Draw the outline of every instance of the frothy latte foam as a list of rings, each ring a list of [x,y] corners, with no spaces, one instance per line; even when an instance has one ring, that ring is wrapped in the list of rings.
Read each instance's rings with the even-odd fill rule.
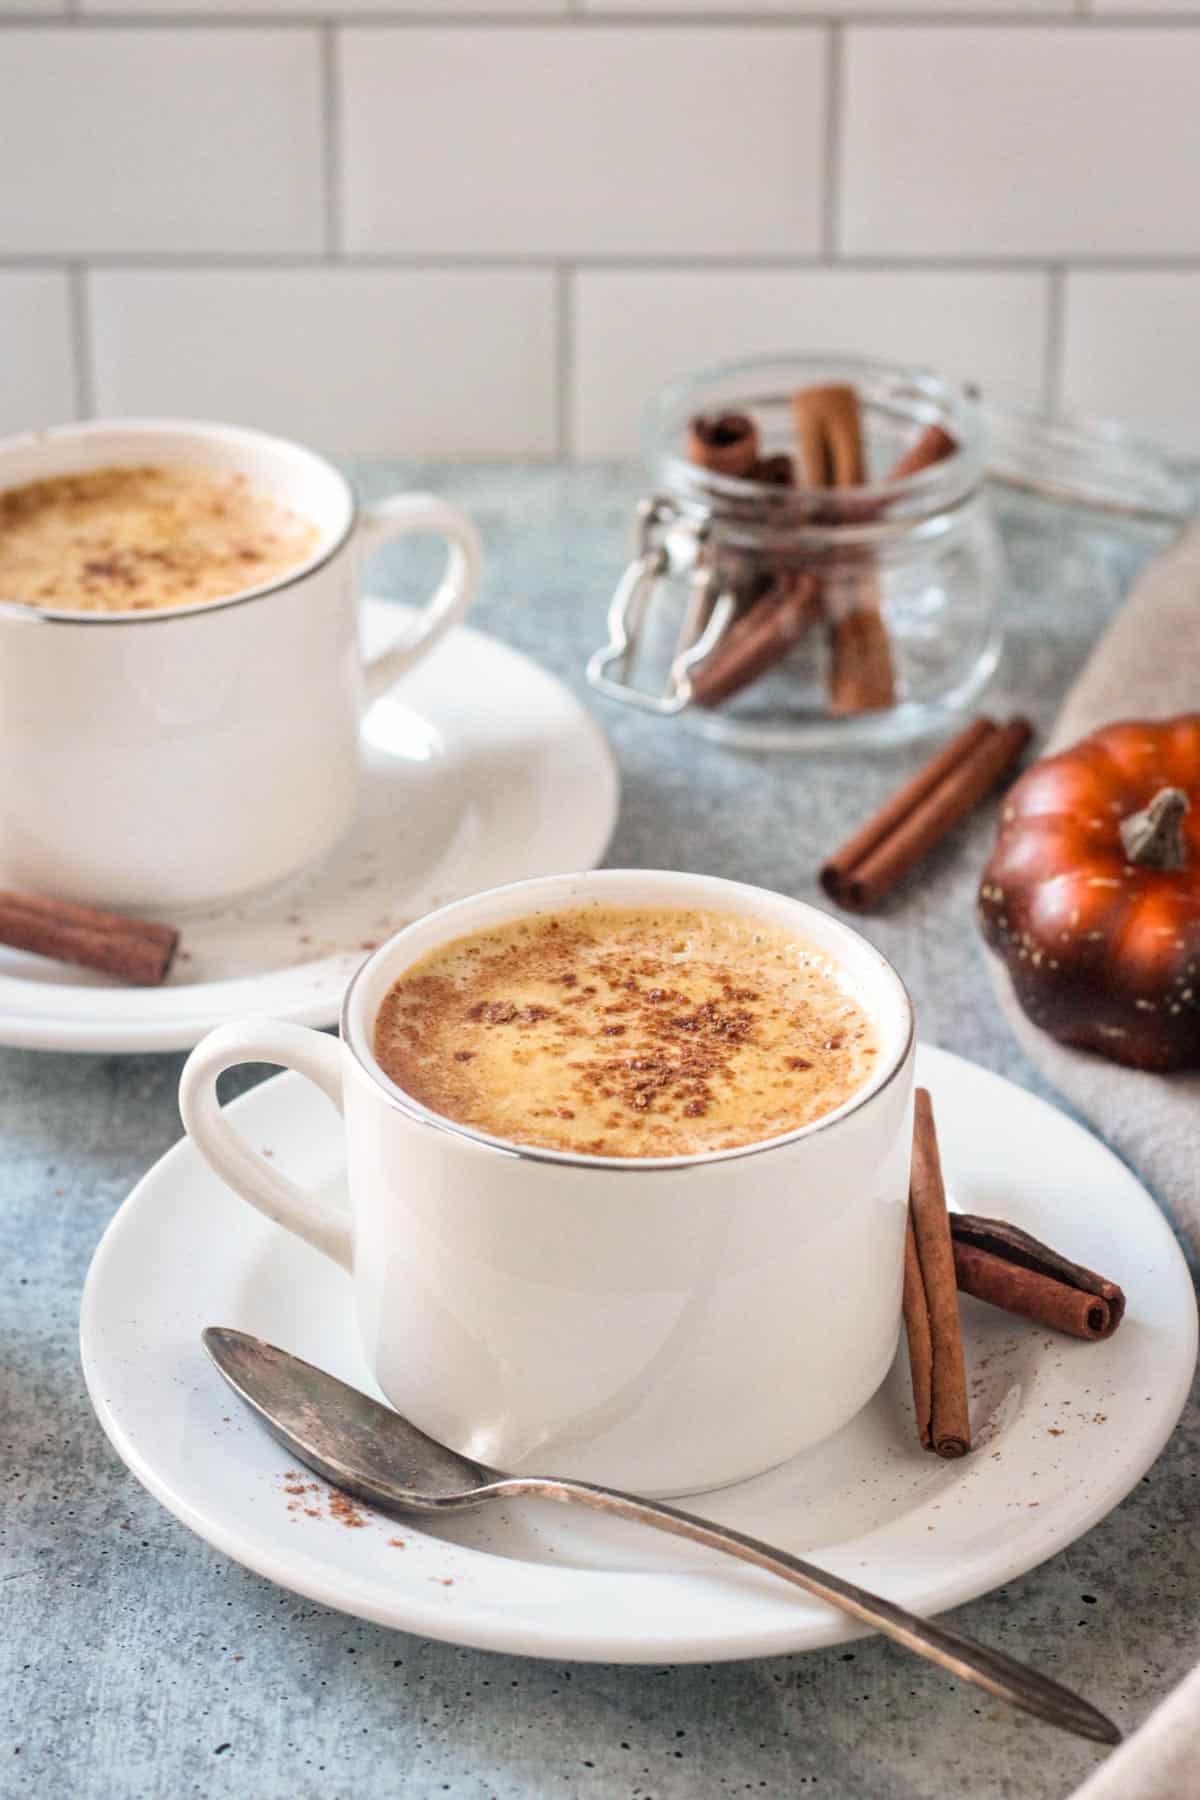
[[[317,526],[286,508],[242,474],[216,472],[184,465],[100,468],[53,477],[0,493],[0,600],[38,608],[97,613],[156,611],[227,597],[279,578],[307,560],[319,544]]]
[[[529,917],[464,936],[432,952],[395,981],[377,1015],[374,1048],[379,1065],[398,1086],[431,1110],[483,1132],[530,1146],[609,1157],[647,1158],[705,1153],[759,1142],[807,1124],[841,1105],[871,1078],[878,1052],[877,1032],[842,970],[824,954],[782,929],[743,915],[704,910],[600,906]]]

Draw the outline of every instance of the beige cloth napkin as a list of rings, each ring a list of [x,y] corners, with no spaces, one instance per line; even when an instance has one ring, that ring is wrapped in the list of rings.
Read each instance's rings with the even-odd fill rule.
[[[1016,1004],[1006,972],[996,958],[989,958],[1002,1007],[1029,1060],[1048,1078],[1148,1182],[1193,1258],[1200,1252],[1200,1074],[1154,1075],[1124,1068],[1058,1044],[1030,1024]],[[1122,610],[1093,653],[1056,721],[1049,749],[1061,748],[1100,725],[1124,717],[1164,717],[1200,709],[1200,527],[1194,527],[1165,555],[1149,566]],[[1177,1800],[1200,1795],[1200,1670],[1198,1666],[1152,1714],[1146,1723],[1077,1790],[1073,1800]]]
[[[1199,1665],[1151,1715],[1147,1721],[1129,1740],[1109,1757],[1073,1796],[1073,1800],[1186,1800],[1200,1792],[1200,1669]]]

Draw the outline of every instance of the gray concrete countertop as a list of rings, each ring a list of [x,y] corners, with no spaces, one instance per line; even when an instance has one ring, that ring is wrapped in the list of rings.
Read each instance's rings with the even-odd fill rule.
[[[325,1797],[479,1800],[712,1800],[742,1792],[832,1800],[1062,1800],[1097,1762],[1095,1751],[987,1702],[880,1639],[802,1656],[737,1664],[651,1669],[528,1662],[405,1637],[315,1606],[226,1561],[168,1516],[118,1463],[88,1408],[75,1338],[81,1285],[97,1238],[136,1179],[180,1134],[175,1098],[181,1056],[76,1056],[0,1051],[2,1309],[0,1571],[0,1793],[92,1800],[177,1800],[190,1794],[285,1800]],[[1061,1556],[955,1615],[960,1626],[1076,1684],[1129,1729],[1200,1655],[1200,1413],[1196,1396],[1160,1461],[1121,1508]],[[706,870],[813,897],[818,861],[920,756],[760,759],[719,751],[664,723],[595,703],[620,759],[625,796],[609,862]],[[358,471],[365,492],[428,484],[476,515],[490,556],[477,623],[546,662],[577,691],[627,544],[635,480],[627,471],[372,467]],[[1026,506],[1004,513],[1013,569],[1008,651],[991,702],[1028,711],[1043,727],[1145,549]],[[864,928],[897,964],[915,996],[923,1035],[1037,1088],[991,1002],[972,924],[972,894],[993,824],[986,809]],[[377,573],[383,591],[409,593],[412,565],[398,555]]]

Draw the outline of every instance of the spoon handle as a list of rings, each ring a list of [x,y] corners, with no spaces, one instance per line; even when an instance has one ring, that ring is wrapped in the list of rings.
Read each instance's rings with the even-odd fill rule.
[[[1097,1742],[1113,1745],[1122,1741],[1118,1728],[1087,1701],[1046,1676],[935,1621],[925,1619],[820,1567],[732,1528],[720,1526],[675,1507],[597,1485],[565,1479],[506,1476],[489,1485],[489,1493],[535,1497],[578,1504],[660,1530],[732,1556],[779,1577],[869,1625],[959,1677],[1063,1729]]]

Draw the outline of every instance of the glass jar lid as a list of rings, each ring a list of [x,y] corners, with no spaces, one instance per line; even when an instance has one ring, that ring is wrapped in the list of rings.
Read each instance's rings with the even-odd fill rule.
[[[1003,398],[990,400],[973,391],[979,404],[985,439],[984,462],[988,479],[1001,486],[1040,497],[1048,502],[1080,507],[1127,523],[1180,529],[1200,512],[1200,484],[1195,470],[1173,462],[1163,450],[1112,421],[1053,413]]]

